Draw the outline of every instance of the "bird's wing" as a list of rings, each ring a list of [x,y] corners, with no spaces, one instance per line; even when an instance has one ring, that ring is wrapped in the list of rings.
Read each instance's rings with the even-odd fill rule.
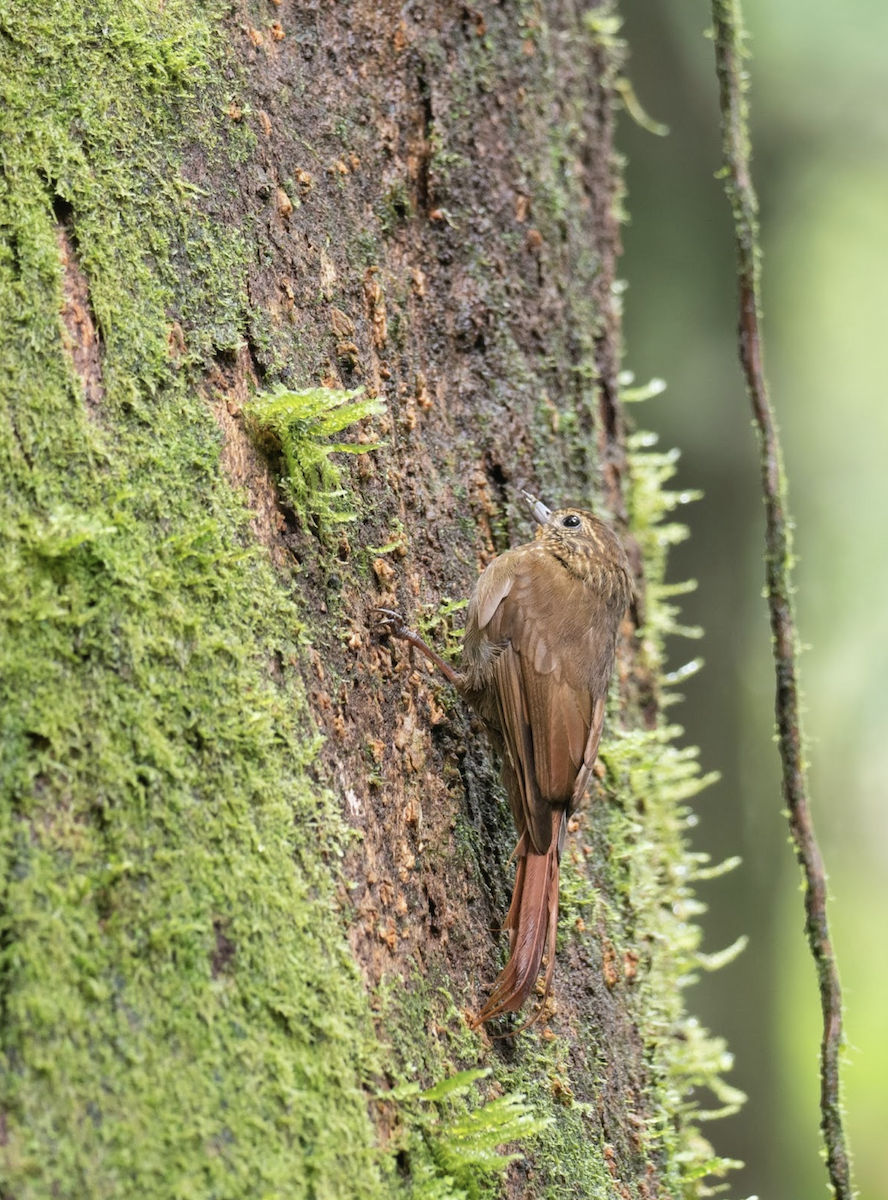
[[[584,794],[597,757],[598,749],[601,737],[605,712],[605,697],[598,697],[593,703],[592,723],[590,727],[582,765],[575,780],[570,809],[576,808]]]
[[[499,710],[499,721],[511,768],[507,774],[511,804],[519,834],[527,829],[536,852],[545,853],[551,841],[553,805],[571,808],[588,781],[600,737],[604,706],[594,698],[581,663],[588,653],[584,641],[596,613],[581,582],[559,568],[553,571],[551,558],[540,548],[530,546],[510,553],[508,590],[504,588],[484,630],[488,643],[498,648],[491,664]]]
[[[475,623],[479,632],[486,629],[501,603],[511,590],[514,577],[512,567],[516,556],[515,552],[506,552],[493,560],[479,577],[471,602],[467,620],[468,624]]]

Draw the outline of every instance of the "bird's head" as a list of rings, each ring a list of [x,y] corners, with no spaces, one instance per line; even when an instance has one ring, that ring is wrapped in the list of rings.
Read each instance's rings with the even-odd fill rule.
[[[541,501],[526,491],[523,494],[538,525],[536,539],[543,542],[563,563],[578,574],[584,574],[583,565],[588,562],[589,567],[606,565],[620,568],[628,574],[628,565],[623,547],[617,536],[607,524],[585,510],[569,507],[551,510]]]

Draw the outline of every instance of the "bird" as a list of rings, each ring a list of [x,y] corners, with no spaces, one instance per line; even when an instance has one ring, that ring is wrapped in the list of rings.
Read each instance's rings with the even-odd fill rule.
[[[551,509],[527,491],[523,493],[538,527],[534,540],[500,553],[481,574],[469,602],[459,671],[446,662],[390,609],[378,609],[381,631],[414,646],[436,665],[480,718],[502,762],[502,776],[518,838],[514,856],[517,861],[512,901],[502,928],[509,930],[510,956],[480,1011],[470,1022],[475,1028],[506,1013],[520,1011],[536,983],[546,954],[544,987],[538,1011],[521,1029],[531,1026],[542,1013],[553,980],[559,896],[559,871],[569,817],[583,796],[597,756],[619,629],[634,590],[628,560],[616,532],[592,513],[574,507]]]

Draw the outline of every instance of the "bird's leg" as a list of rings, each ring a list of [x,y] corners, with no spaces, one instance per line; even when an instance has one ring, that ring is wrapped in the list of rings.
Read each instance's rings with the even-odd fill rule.
[[[379,616],[379,632],[406,642],[417,649],[440,670],[447,680],[459,691],[463,691],[463,678],[448,663],[423,641],[417,633],[407,627],[401,615],[395,611],[378,607],[375,611]]]

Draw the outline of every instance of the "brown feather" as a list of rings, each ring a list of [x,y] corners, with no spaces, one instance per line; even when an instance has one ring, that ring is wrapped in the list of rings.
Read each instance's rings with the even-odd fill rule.
[[[510,959],[495,982],[488,999],[472,1023],[473,1028],[504,1013],[519,1011],[536,983],[544,955],[547,951],[547,964],[542,1002],[530,1025],[538,1018],[549,992],[554,969],[555,943],[557,928],[559,888],[559,830],[562,814],[556,810],[553,833],[550,846],[545,854],[538,854],[531,849],[524,853],[519,852],[512,902],[504,925],[510,932]]]

